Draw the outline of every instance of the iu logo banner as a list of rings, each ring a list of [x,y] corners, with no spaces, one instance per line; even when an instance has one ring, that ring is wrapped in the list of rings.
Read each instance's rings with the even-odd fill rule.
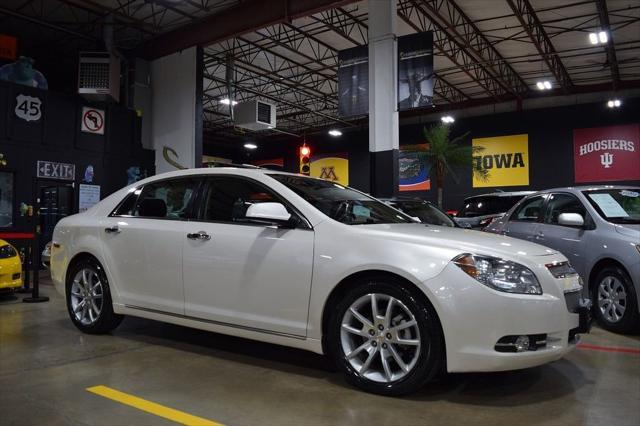
[[[640,180],[640,124],[581,129],[574,129],[574,157],[575,183],[588,183],[627,180]]]
[[[336,182],[346,186],[349,184],[349,165],[347,153],[342,153],[338,154],[329,154],[313,156],[311,159],[310,168],[310,176],[328,180]]]

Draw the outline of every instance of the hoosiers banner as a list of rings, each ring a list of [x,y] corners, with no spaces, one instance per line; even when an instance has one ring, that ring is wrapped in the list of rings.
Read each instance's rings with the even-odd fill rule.
[[[574,166],[576,183],[585,183],[627,180],[640,180],[640,124],[625,125],[596,128],[574,129]]]
[[[310,164],[310,176],[337,182],[345,186],[349,184],[349,165],[347,153],[340,153],[338,154],[334,154],[316,155],[312,156]]]
[[[484,169],[488,171],[488,175],[486,181],[474,174],[473,179],[473,187],[529,186],[528,134],[506,136],[472,139],[472,146],[480,146],[485,148],[478,156],[474,156],[473,160],[476,167]]]

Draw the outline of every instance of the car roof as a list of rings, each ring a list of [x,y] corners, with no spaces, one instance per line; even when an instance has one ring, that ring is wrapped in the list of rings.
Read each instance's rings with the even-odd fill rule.
[[[579,186],[561,187],[547,189],[536,192],[537,193],[564,192],[570,192],[575,193],[585,191],[594,191],[608,189],[640,189],[640,186],[626,185],[583,185]]]
[[[526,196],[534,193],[537,191],[513,191],[509,192],[497,192],[481,194],[471,196],[465,198],[465,201],[481,197],[501,197],[522,196]]]

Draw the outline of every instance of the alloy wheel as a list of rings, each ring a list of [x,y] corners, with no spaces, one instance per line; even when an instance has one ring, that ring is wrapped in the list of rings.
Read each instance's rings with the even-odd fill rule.
[[[421,342],[418,324],[414,315],[400,300],[386,294],[376,293],[370,293],[359,298],[347,309],[342,320],[340,333],[341,345],[345,358],[353,369],[362,377],[376,382],[385,383],[394,382],[403,378],[413,370],[420,356]]]
[[[73,280],[71,288],[71,308],[74,316],[77,321],[84,325],[92,325],[99,319],[103,305],[103,285],[96,271],[88,267],[82,269],[77,272]]]
[[[604,319],[611,323],[616,323],[620,321],[624,315],[627,304],[627,296],[624,285],[622,283],[619,279],[613,276],[606,276],[600,281],[598,288],[598,306]]]

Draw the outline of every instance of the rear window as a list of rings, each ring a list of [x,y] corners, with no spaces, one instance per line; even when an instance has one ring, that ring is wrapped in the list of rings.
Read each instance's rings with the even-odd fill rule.
[[[472,217],[505,213],[519,201],[524,197],[519,195],[515,195],[513,196],[487,196],[475,197],[465,200],[465,201],[461,209],[459,210],[458,217]]]

